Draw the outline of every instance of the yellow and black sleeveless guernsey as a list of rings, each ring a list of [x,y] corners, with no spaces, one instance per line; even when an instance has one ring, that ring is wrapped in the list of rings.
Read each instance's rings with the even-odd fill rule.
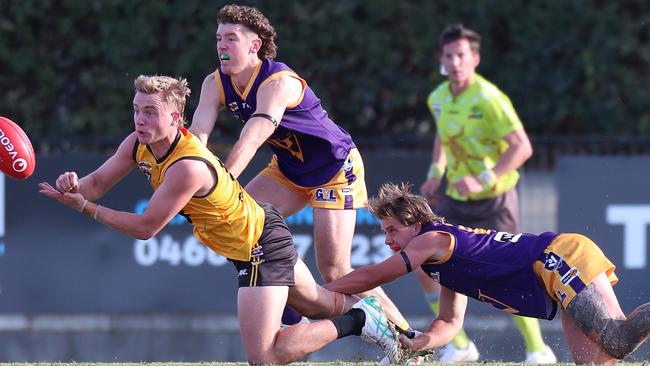
[[[207,195],[200,197],[193,196],[181,212],[194,227],[193,233],[199,241],[226,258],[243,261],[249,261],[251,257],[251,251],[257,244],[263,230],[265,215],[263,210],[249,194],[243,189],[239,183],[225,168],[222,162],[193,135],[182,127],[166,155],[159,159],[154,156],[147,145],[142,145],[136,140],[133,153],[133,157],[141,172],[146,176],[155,191],[162,183],[167,169],[176,162],[183,159],[192,159],[205,162],[208,166],[216,172],[217,182],[215,186]]]

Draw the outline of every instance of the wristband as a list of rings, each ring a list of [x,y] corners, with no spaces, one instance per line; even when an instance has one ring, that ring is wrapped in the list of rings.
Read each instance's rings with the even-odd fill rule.
[[[96,220],[97,220],[98,212],[99,212],[100,204],[99,206],[97,203],[96,208],[93,215],[93,219]]]
[[[268,114],[262,113],[256,113],[252,115],[251,115],[250,119],[251,118],[257,117],[266,119],[270,122],[271,122],[274,127],[276,128],[278,127],[278,123],[276,119],[272,116]]]
[[[490,169],[486,169],[486,170],[480,173],[477,177],[484,187],[485,188],[491,188],[495,186],[497,182],[497,177],[494,171]]]
[[[88,202],[87,198],[86,200],[85,198],[79,210],[78,211],[82,213],[86,206]]]
[[[429,168],[427,175],[427,179],[433,179],[431,178],[439,179],[443,176],[445,171],[445,167],[443,165],[432,163]]]

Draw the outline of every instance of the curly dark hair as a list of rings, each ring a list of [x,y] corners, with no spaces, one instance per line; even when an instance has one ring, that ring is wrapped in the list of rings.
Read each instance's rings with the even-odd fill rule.
[[[274,59],[276,55],[277,47],[274,41],[276,33],[269,20],[256,8],[242,5],[231,4],[222,7],[217,16],[217,24],[239,24],[243,25],[258,35],[262,41],[262,45],[257,54],[261,60]]]

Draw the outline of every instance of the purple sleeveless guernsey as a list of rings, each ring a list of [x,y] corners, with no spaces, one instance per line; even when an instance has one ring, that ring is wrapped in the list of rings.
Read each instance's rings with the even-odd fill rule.
[[[524,233],[516,235],[492,230],[476,229],[436,222],[424,226],[418,235],[431,231],[450,233],[453,238],[451,256],[445,261],[439,264],[426,263],[421,266],[425,273],[435,281],[452,290],[491,305],[499,309],[518,315],[552,320],[557,312],[557,303],[550,298],[532,269],[533,263],[543,255],[544,250],[558,234],[549,232],[538,235]]]
[[[330,119],[316,96],[301,78],[304,86],[304,94],[299,104],[286,110],[276,130],[267,141],[277,158],[279,168],[284,175],[295,184],[306,187],[313,187],[326,183],[341,169],[350,150],[355,147],[350,135]],[[264,60],[244,101],[234,87],[229,76],[224,74],[219,70],[219,74],[224,93],[226,107],[232,112],[237,119],[246,122],[255,111],[257,91],[262,82],[278,72],[286,72],[298,77],[289,67],[282,63],[269,60]]]

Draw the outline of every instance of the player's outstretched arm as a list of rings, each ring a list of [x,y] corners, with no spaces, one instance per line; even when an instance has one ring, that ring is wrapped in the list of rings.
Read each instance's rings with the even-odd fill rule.
[[[431,324],[428,329],[414,339],[410,340],[403,338],[400,339],[405,348],[413,352],[421,351],[436,348],[444,345],[451,341],[458,333],[462,327],[468,301],[466,296],[453,291],[441,285],[440,304],[440,311],[438,316]]]
[[[215,184],[214,178],[204,163],[196,160],[181,160],[170,167],[167,171],[163,182],[154,193],[149,202],[148,206],[142,214],[114,210],[87,200],[81,193],[61,192],[45,182],[40,184],[40,193],[56,200],[91,217],[115,230],[126,234],[138,239],[145,240],[150,238],[159,232],[165,224],[181,210],[189,201],[193,195],[205,193]]]
[[[234,177],[238,177],[244,170],[256,153],[259,148],[273,133],[280,123],[286,109],[293,104],[301,97],[303,88],[300,81],[290,76],[282,76],[264,83],[259,89],[257,95],[257,108],[242,130],[239,140],[234,145],[225,162],[226,167]]]
[[[93,201],[101,197],[126,175],[135,164],[131,155],[136,138],[135,134],[130,134],[119,146],[115,154],[97,169],[83,178],[79,179],[77,173],[73,171],[62,173],[57,179],[54,186],[47,184],[43,185],[51,188],[59,193],[79,193],[85,199]],[[69,202],[71,205],[75,202]],[[76,208],[73,204],[72,208]]]
[[[435,259],[448,247],[450,238],[444,234],[439,234],[432,232],[427,232],[411,240],[406,247],[380,263],[359,268],[333,281],[323,285],[323,287],[331,291],[349,294],[355,294],[362,293],[384,284],[389,283],[421,266],[425,261]]]
[[[215,74],[211,73],[205,77],[202,85],[199,103],[194,113],[189,130],[205,144],[207,144],[209,135],[214,128],[218,115],[218,111],[222,106],[220,100],[221,97],[218,90],[215,78]]]
[[[135,165],[133,158],[133,151],[137,138],[135,133],[131,133],[119,146],[115,154],[97,169],[79,180],[78,192],[82,194],[87,200],[94,201],[100,198],[114,186],[115,184],[123,179]]]

